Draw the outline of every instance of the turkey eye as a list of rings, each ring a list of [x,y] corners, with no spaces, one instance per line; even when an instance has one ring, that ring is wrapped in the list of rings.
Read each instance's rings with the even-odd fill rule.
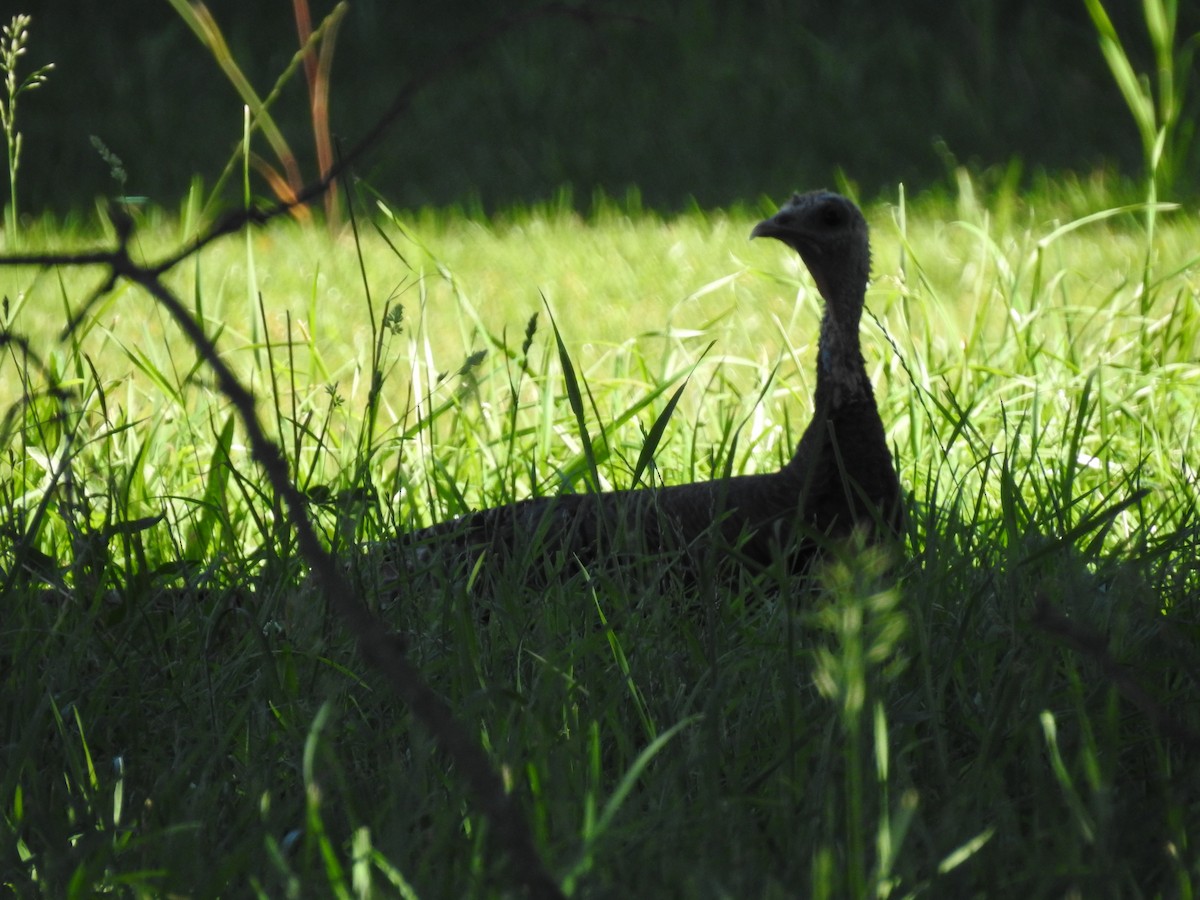
[[[825,225],[832,227],[838,226],[842,224],[842,218],[841,211],[832,206],[827,206],[822,213],[822,220]]]

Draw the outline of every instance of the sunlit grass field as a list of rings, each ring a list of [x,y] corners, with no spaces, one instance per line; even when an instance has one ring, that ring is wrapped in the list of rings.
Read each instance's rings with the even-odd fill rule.
[[[1029,195],[890,197],[866,205],[875,251],[862,346],[910,505],[905,558],[846,550],[807,586],[770,572],[731,587],[677,585],[631,573],[576,573],[536,590],[496,558],[482,595],[450,569],[397,596],[369,598],[408,640],[412,658],[485,747],[523,807],[548,868],[569,896],[1193,896],[1200,873],[1199,683],[1200,592],[1197,428],[1200,405],[1200,226],[1191,210],[1125,210],[1102,182],[1070,182]],[[5,269],[0,274],[9,339],[0,362],[0,586],[1,880],[21,895],[507,896],[514,879],[451,765],[360,661],[330,610],[314,598],[285,521],[212,377],[152,298],[125,284],[87,304],[104,271]],[[748,232],[783,196],[738,208],[661,218],[628,201],[602,203],[585,219],[565,204],[483,218],[458,212],[401,212],[365,197],[356,224],[336,234],[283,221],[222,240],[178,266],[168,279],[253,392],[327,541],[340,552],[473,509],[532,495],[588,490],[591,449],[603,489],[631,487],[639,455],[673,395],[682,389],[643,483],[672,483],[774,468],[789,456],[810,415],[820,300],[797,258]],[[132,247],[152,260],[181,245],[196,229],[189,212],[144,212]],[[21,250],[112,244],[101,225],[30,222]],[[569,364],[585,388],[573,404],[562,373]]]

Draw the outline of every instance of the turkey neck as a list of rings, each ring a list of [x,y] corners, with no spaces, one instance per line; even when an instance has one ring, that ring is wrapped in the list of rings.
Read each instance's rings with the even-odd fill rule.
[[[874,400],[861,349],[859,327],[865,300],[866,274],[855,273],[850,278],[819,284],[825,302],[818,343],[814,420],[834,414],[844,407]]]
[[[859,330],[865,300],[866,272],[850,270],[841,278],[820,277],[816,281],[825,302],[818,340],[817,371],[813,416],[800,441],[792,458],[783,470],[789,477],[801,479],[806,485],[814,478],[820,479],[831,443],[837,444],[839,432],[843,441],[876,443],[885,441],[860,345]],[[866,450],[864,446],[855,446],[851,452]],[[840,457],[846,446],[834,452]]]

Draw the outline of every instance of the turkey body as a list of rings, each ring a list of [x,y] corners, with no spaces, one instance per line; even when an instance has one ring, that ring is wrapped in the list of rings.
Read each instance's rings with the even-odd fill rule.
[[[853,203],[836,193],[822,191],[795,195],[774,216],[757,224],[750,237],[773,237],[797,250],[816,282],[825,304],[819,339],[814,414],[789,462],[777,471],[654,488],[535,498],[476,512],[404,536],[401,545],[443,555],[447,547],[469,559],[485,549],[500,557],[531,545],[543,554],[561,553],[583,567],[617,564],[628,557],[684,550],[693,560],[720,557],[723,567],[760,569],[783,555],[788,569],[801,572],[828,542],[860,529],[876,540],[895,535],[902,516],[901,490],[861,351],[858,332],[869,273],[870,255],[866,221]]]

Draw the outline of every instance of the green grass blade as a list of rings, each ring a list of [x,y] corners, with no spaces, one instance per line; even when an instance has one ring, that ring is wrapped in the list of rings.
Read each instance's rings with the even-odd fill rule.
[[[555,338],[560,363],[563,373],[564,385],[570,407],[574,415],[589,476],[590,491],[601,491],[601,483],[596,456],[588,428],[579,380],[576,375],[575,369],[548,301],[543,298]]]

